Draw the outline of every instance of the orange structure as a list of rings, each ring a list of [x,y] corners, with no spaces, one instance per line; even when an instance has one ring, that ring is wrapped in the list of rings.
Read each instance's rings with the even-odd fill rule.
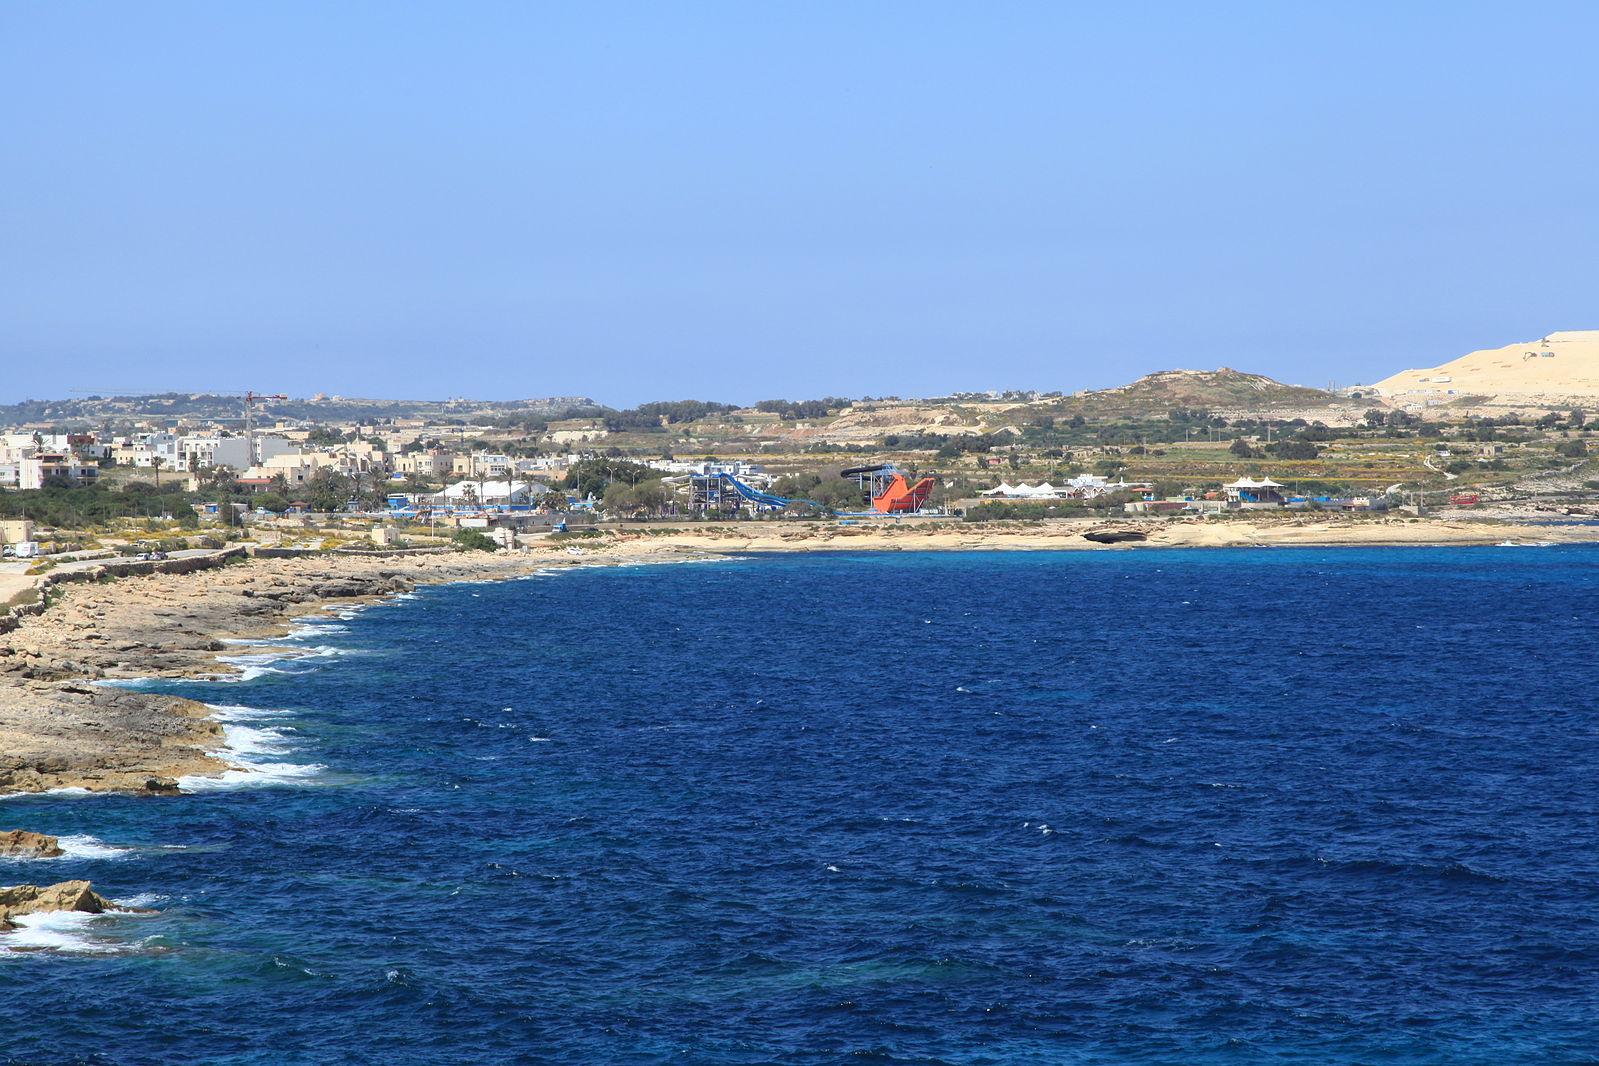
[[[935,484],[935,478],[923,477],[913,485],[909,484],[903,475],[896,473],[881,493],[872,499],[873,509],[880,513],[913,513],[919,511],[929,496]]]

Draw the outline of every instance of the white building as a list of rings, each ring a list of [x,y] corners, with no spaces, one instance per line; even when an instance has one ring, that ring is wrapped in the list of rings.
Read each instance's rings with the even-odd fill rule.
[[[476,452],[469,455],[457,455],[452,457],[452,473],[458,476],[478,478],[505,478],[514,472],[516,464],[514,460],[506,454],[484,452]]]
[[[151,466],[153,451],[148,442],[128,440],[113,445],[110,456],[116,465],[144,468]]]
[[[96,450],[93,436],[88,434],[53,434],[9,433],[0,436],[0,488],[38,489],[50,480],[65,480],[78,485],[94,483],[99,473],[98,464],[84,460],[77,449],[85,449],[92,455]]]
[[[395,457],[394,465],[397,472],[424,478],[433,478],[445,476],[452,471],[452,456],[440,449],[425,450],[401,453]]]
[[[198,436],[186,436],[178,439],[176,449],[179,468],[186,470],[219,467],[235,470],[245,470],[251,465],[248,442],[242,437]]]
[[[764,472],[761,466],[741,460],[676,460],[658,459],[647,462],[649,467],[673,474],[696,474],[703,475],[722,474],[742,478],[761,477]]]
[[[21,489],[41,489],[47,482],[64,480],[76,485],[92,484],[98,477],[99,469],[97,465],[83,462],[69,453],[49,452],[40,451],[22,458],[18,465],[18,482]]]
[[[266,435],[256,434],[254,438],[254,462],[259,463],[269,460],[277,456],[291,454],[298,450],[296,445],[284,437],[270,434]]]

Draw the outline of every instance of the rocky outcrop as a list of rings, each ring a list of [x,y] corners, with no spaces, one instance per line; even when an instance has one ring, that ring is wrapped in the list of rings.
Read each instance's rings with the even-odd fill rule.
[[[281,634],[311,604],[376,598],[410,590],[420,581],[511,576],[553,563],[547,558],[452,553],[403,560],[325,557],[265,560],[224,565],[222,556],[202,574],[177,566],[131,570],[124,580],[99,582],[80,575],[122,573],[123,564],[69,573],[73,583],[53,590],[48,611],[0,634],[0,795],[70,787],[153,796],[176,795],[180,777],[222,773],[227,762],[213,755],[225,739],[206,706],[163,694],[90,683],[94,681],[140,677],[195,677],[229,672],[216,655],[229,649],[222,636],[261,639]]]
[[[1134,529],[1101,528],[1085,532],[1081,534],[1083,538],[1095,543],[1106,544],[1141,542],[1148,539],[1148,533],[1142,530]]]
[[[205,705],[167,695],[69,682],[52,684],[9,677],[0,669],[0,795],[70,787],[156,796],[175,794],[179,776],[220,772],[225,764],[207,753],[221,746],[223,733]]]
[[[99,914],[112,907],[111,903],[93,891],[90,882],[77,880],[47,886],[27,885],[0,887],[0,929],[15,928],[14,918],[34,913],[68,911]]]
[[[39,833],[22,830],[0,831],[0,856],[20,858],[52,858],[59,857],[64,854],[56,837]]]

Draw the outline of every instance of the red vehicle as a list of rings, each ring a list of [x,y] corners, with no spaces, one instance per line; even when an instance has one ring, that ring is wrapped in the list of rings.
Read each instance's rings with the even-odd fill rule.
[[[1477,506],[1480,502],[1480,498],[1478,494],[1472,493],[1464,493],[1451,496],[1450,503],[1455,506],[1464,507]]]

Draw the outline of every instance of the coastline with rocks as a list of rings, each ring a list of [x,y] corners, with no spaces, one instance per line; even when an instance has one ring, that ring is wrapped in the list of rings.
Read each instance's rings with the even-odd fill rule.
[[[326,605],[346,605],[406,592],[422,583],[514,577],[551,564],[546,559],[482,554],[393,558],[355,557],[247,560],[219,569],[193,573],[148,575],[62,586],[50,607],[0,636],[0,795],[69,789],[175,795],[180,777],[219,775],[231,767],[219,751],[225,738],[208,705],[170,695],[133,690],[115,684],[140,679],[224,675],[236,669],[218,658],[233,649],[227,640],[263,640],[285,635],[293,618]]]
[[[217,568],[130,574],[58,585],[46,607],[0,635],[0,797],[61,791],[165,797],[183,793],[182,781],[254,772],[229,757],[223,723],[207,703],[124,686],[141,679],[222,677],[240,668],[224,659],[243,642],[261,654],[304,652],[274,645],[308,615],[386,599],[427,584],[505,580],[560,568],[681,562],[766,552],[828,551],[1133,550],[1152,547],[1462,545],[1577,543],[1599,540],[1599,527],[1475,521],[1322,521],[1147,524],[1136,529],[1137,539],[1095,540],[1093,522],[1033,523],[1002,527],[929,525],[833,526],[739,523],[683,528],[623,528],[566,548],[548,542],[516,552],[428,555],[320,555],[289,558],[237,558]],[[97,913],[113,907],[84,882],[0,889],[0,929],[15,930],[14,916],[57,910]],[[50,859],[64,854],[57,839],[23,829],[0,831],[0,859]]]
[[[266,654],[307,613],[395,596],[429,583],[503,580],[555,568],[676,562],[748,553],[810,551],[1138,550],[1161,547],[1465,545],[1575,543],[1599,540],[1599,526],[1432,519],[1372,521],[1306,518],[1287,521],[1156,522],[1126,526],[1133,536],[1095,542],[1093,521],[1058,521],[1005,525],[741,523],[622,528],[565,548],[547,541],[519,551],[420,555],[360,554],[238,559],[214,569],[108,577],[57,586],[48,607],[0,635],[0,795],[70,789],[175,795],[181,777],[218,776],[228,770],[221,727],[206,704],[119,685],[141,679],[208,677],[237,672],[223,657],[244,640]]]
[[[880,527],[861,534],[809,524],[765,523],[715,529],[632,529],[520,551],[426,556],[311,556],[244,560],[196,574],[157,574],[62,586],[45,611],[6,636],[0,676],[8,701],[21,691],[55,705],[31,721],[34,740],[50,730],[61,762],[13,770],[11,792],[63,786],[146,795],[149,799],[42,798],[18,800],[0,828],[23,824],[61,837],[0,832],[0,849],[21,885],[0,891],[0,955],[19,967],[45,967],[53,954],[121,954],[129,967],[168,967],[168,953],[183,953],[182,966],[231,981],[258,964],[271,982],[298,973],[320,977],[349,941],[313,931],[321,946],[302,952],[276,942],[274,930],[302,901],[308,885],[351,901],[354,914],[381,914],[397,883],[434,928],[462,909],[506,894],[537,861],[539,826],[591,848],[582,870],[609,862],[611,833],[585,824],[563,830],[564,821],[605,807],[589,798],[565,811],[534,783],[556,765],[580,775],[592,752],[562,728],[571,717],[562,700],[514,694],[482,659],[430,663],[430,649],[483,626],[500,626],[519,654],[507,655],[507,669],[530,679],[582,642],[652,655],[649,676],[665,677],[676,654],[704,636],[667,590],[752,586],[767,570],[874,569],[916,576],[941,567],[972,572],[971,626],[992,626],[1010,600],[978,575],[1009,581],[1011,593],[1031,586],[1021,574],[1040,574],[1050,591],[1029,603],[1063,618],[1079,607],[1071,597],[1097,571],[1101,582],[1083,597],[1106,615],[1110,574],[1156,574],[1186,552],[1137,556],[1146,546],[1173,547],[1161,532],[1217,532],[1258,540],[1349,534],[1345,543],[1375,543],[1362,537],[1410,535],[1412,545],[1441,542],[1455,530],[1479,543],[1546,540],[1538,528],[1434,523],[1309,523],[1121,524],[1147,534],[1143,541],[1100,546],[1083,536],[1103,526]],[[391,598],[432,582],[468,582],[468,586],[377,614],[367,632],[349,634],[352,656],[380,648],[388,663],[353,658],[312,678],[276,678],[230,706],[210,706],[117,685],[138,678],[207,678],[272,655],[304,654],[322,645],[313,615]],[[225,731],[263,736],[289,734],[281,751],[314,750],[325,788],[247,789],[226,799],[166,807],[158,796],[197,789],[184,778],[249,773],[230,764]],[[652,574],[592,574],[575,585],[554,578],[492,589],[478,584],[562,569],[722,558],[761,551],[1042,550],[1067,547],[1133,553],[1119,558],[860,558],[860,568],[823,557],[721,567],[657,567]],[[1194,568],[1195,580],[1226,583],[1234,566],[1269,575],[1328,554],[1225,551]],[[595,702],[598,735],[614,739],[606,708],[620,708],[630,727],[655,726],[673,716],[645,711],[664,688],[636,692],[623,680]],[[1421,553],[1418,562],[1442,570],[1591,556],[1591,552],[1483,550]],[[393,949],[381,945],[340,981],[395,984],[420,971],[383,957]],[[557,608],[578,599],[600,599],[609,612],[574,615],[565,639],[546,640],[536,620],[567,619]],[[429,842],[455,832],[473,851],[440,877]],[[649,760],[679,740],[630,728],[618,747]],[[131,740],[109,716],[112,707],[146,731],[143,753],[130,765]],[[735,737],[709,751],[704,771],[712,776],[745,739]],[[224,914],[244,894],[259,889],[259,915]],[[745,780],[760,788],[756,767],[775,766],[779,749],[745,765]],[[651,809],[652,795],[628,782],[634,813]],[[390,677],[394,703],[362,697]],[[770,626],[784,626],[789,607],[777,603],[762,619]],[[483,691],[458,703],[450,697],[479,684],[472,668],[483,668]],[[749,624],[721,614],[721,640]],[[961,674],[949,674],[927,705],[940,703]],[[77,705],[77,722],[62,727],[59,707]],[[841,699],[836,722],[850,722],[855,709]],[[1346,576],[1376,553],[1352,553]],[[684,634],[670,639],[661,623],[683,623]],[[976,649],[966,668],[980,670],[987,655]],[[1024,634],[1030,611],[1006,632]],[[756,720],[735,707],[725,721]],[[86,843],[105,850],[90,864]],[[571,900],[587,890],[573,877]],[[1354,603],[1345,586],[1336,603]],[[1193,633],[1213,637],[1197,619]],[[161,916],[137,917],[149,905]],[[81,761],[93,749],[100,764]]]

